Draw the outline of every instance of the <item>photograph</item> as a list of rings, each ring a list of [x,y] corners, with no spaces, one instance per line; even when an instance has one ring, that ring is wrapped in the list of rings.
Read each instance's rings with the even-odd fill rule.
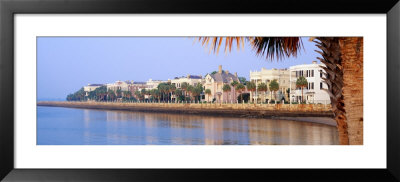
[[[263,36],[235,37],[138,36],[37,36],[36,41],[37,81],[37,102],[36,145],[363,145],[363,37],[267,37]]]

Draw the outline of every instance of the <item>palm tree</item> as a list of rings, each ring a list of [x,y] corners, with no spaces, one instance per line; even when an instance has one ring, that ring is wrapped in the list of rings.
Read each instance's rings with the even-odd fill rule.
[[[126,99],[130,100],[131,96],[131,92],[129,91],[125,91],[124,90],[123,95]]]
[[[186,87],[186,92],[190,93],[189,94],[190,101],[192,101],[192,94],[194,90],[194,87],[192,85],[188,85],[187,89]]]
[[[97,101],[101,101],[105,99],[104,98],[107,94],[107,88],[106,86],[102,86],[98,88],[97,88],[94,90],[96,99]]]
[[[134,92],[136,93],[134,93],[137,99],[137,100],[141,101],[140,97],[141,99],[141,93],[138,89],[137,91]]]
[[[341,144],[363,144],[363,37],[318,37],[316,38],[310,38],[311,41],[315,42],[320,50],[315,51],[321,54],[322,58],[318,58],[325,66],[321,68],[325,71],[322,78],[328,86],[326,90],[330,96],[331,103],[333,112],[336,120],[339,133],[339,140]],[[345,107],[353,112],[349,114],[346,113]]]
[[[287,88],[286,92],[287,94],[288,101],[290,102],[290,88]]]
[[[150,91],[149,89],[149,94],[151,97],[151,102],[153,102],[156,97],[155,92],[156,89],[151,89]]]
[[[241,101],[243,102],[243,97],[242,93],[245,89],[245,86],[241,83],[240,83],[236,85],[236,90],[239,92],[241,97]]]
[[[180,101],[182,96],[183,96],[183,90],[179,88],[178,88],[175,90],[176,102]]]
[[[114,91],[110,89],[110,90],[107,91],[107,93],[109,100],[113,101],[114,100],[116,96]]]
[[[318,58],[326,67],[323,68],[326,73],[324,73],[325,78],[324,80],[328,87],[327,91],[330,97],[332,108],[338,128],[340,144],[363,144],[363,106],[362,97],[363,83],[362,79],[363,53],[363,37],[317,37],[309,39],[315,42],[320,50],[315,50],[322,55],[322,58]],[[257,55],[265,55],[266,58],[272,58],[276,57],[278,59],[292,56],[296,57],[298,52],[302,49],[301,39],[298,37],[200,37],[199,40],[204,45],[208,45],[211,39],[211,50],[218,53],[222,40],[225,38],[225,51],[231,51],[232,45],[236,44],[238,49],[244,46],[244,41],[250,42]],[[346,108],[351,108],[354,113],[346,117],[345,103],[348,103]],[[353,95],[344,96],[343,93],[353,93],[351,92],[359,93],[356,97]],[[357,104],[353,104],[355,100],[357,100]],[[349,71],[343,72],[346,69],[350,69]],[[351,123],[349,128],[347,123]],[[351,139],[348,138],[350,134]]]
[[[186,92],[188,88],[189,84],[187,82],[183,82],[182,84],[181,82],[181,88],[184,92],[183,96],[184,95],[185,102],[186,100]]]
[[[205,93],[208,97],[207,101],[208,100],[209,102],[209,97],[211,94],[211,90],[210,89],[206,89],[205,92]]]
[[[264,56],[268,59],[274,59],[274,58],[278,59],[286,58],[292,56],[296,57],[298,52],[302,49],[303,45],[300,37],[295,37],[199,37],[198,40],[203,44],[201,45],[207,46],[211,41],[211,49],[214,53],[218,53],[221,46],[225,38],[225,52],[232,50],[232,46],[235,45],[237,46],[237,50],[244,46],[244,41],[249,42],[252,47],[256,52],[257,55]]]
[[[306,78],[302,76],[301,76],[297,79],[296,83],[296,87],[299,88],[301,88],[302,95],[301,100],[301,102],[304,102],[303,92],[303,88],[306,87],[307,87],[308,83]]]
[[[262,84],[261,82],[258,86],[258,91],[264,92],[263,97],[264,95],[263,100],[264,102],[265,100],[265,96],[268,89],[268,88],[267,84],[262,82]]]
[[[153,89],[153,95],[154,93],[153,97],[157,99],[159,103],[160,101],[160,91],[157,89]]]
[[[231,82],[231,85],[234,90],[234,96],[232,97],[236,98],[236,89],[235,89],[237,84],[239,84],[239,82],[235,80],[236,81]]]
[[[247,82],[246,85],[248,91],[252,92],[252,93],[256,91],[257,88],[255,83],[253,82]],[[257,103],[257,101],[254,102]]]
[[[117,89],[115,93],[116,95],[117,100],[119,98],[121,98],[122,94],[122,93],[121,89]]]
[[[272,80],[269,85],[269,89],[271,92],[271,99],[272,97],[272,91],[274,94],[274,98],[276,103],[276,91],[280,90],[279,89],[279,82],[278,84],[277,80]]]
[[[166,83],[161,83],[157,86],[158,88],[158,89],[162,95],[163,99],[163,103],[164,102],[168,101],[166,99],[168,98],[164,95],[168,95],[169,93],[169,87],[170,85]]]
[[[229,84],[224,84],[222,89],[224,93],[230,92],[231,90],[231,88]]]
[[[168,89],[169,88],[170,95],[171,93],[170,100],[172,104],[172,96],[174,91],[175,93],[176,88],[174,84],[170,84],[172,85],[169,85]],[[175,100],[176,102],[176,97]]]
[[[143,102],[145,102],[145,96],[149,94],[148,93],[147,90],[143,88],[142,90],[141,88],[140,95],[141,99],[142,97]]]
[[[199,102],[200,100],[198,99],[202,92],[203,92],[203,88],[202,84],[197,84],[196,86],[191,89],[191,91],[193,95],[195,101],[196,101],[196,97]]]

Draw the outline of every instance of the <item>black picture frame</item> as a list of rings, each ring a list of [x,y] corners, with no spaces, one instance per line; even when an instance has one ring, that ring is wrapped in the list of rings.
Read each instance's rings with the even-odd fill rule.
[[[399,44],[400,40],[399,31],[400,3],[396,0],[379,1],[365,0],[305,0],[301,1],[287,0],[205,0],[195,0],[191,1],[183,0],[118,0],[79,0],[0,0],[0,107],[0,179],[7,181],[163,181],[167,180],[174,181],[217,181],[231,179],[244,180],[303,181],[400,181],[400,156],[399,141],[400,137],[399,108],[400,99],[397,95],[399,91],[400,66],[399,61],[400,48]],[[25,14],[29,13],[68,13],[72,14],[103,13],[191,13],[237,13],[242,14],[265,13],[312,13],[316,16],[321,13],[375,13],[387,14],[387,169],[381,169],[14,169],[14,162],[14,18],[13,14]]]

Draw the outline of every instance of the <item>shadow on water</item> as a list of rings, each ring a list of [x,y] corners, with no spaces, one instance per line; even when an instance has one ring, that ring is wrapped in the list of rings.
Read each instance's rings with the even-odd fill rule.
[[[51,107],[46,107],[38,106],[38,139],[37,144],[42,145],[205,145],[310,145],[325,145],[338,144],[338,136],[336,127],[332,126],[307,122],[285,120],[261,119],[205,116],[156,113],[150,113],[119,111],[113,111]]]

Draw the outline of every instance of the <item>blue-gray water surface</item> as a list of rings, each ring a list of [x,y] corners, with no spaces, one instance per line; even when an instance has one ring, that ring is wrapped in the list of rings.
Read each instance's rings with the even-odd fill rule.
[[[307,122],[292,121],[286,120],[241,118],[173,114],[118,111],[83,109],[37,106],[37,144],[40,145],[206,145],[249,145],[253,144],[270,145],[321,145],[338,144],[338,136],[336,127],[332,126]]]

